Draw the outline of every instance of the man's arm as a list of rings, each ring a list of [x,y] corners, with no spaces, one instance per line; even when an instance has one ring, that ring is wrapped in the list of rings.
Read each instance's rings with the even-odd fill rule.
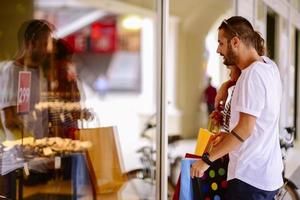
[[[3,113],[3,118],[4,116],[3,123],[3,127],[4,125],[7,129],[12,130],[18,129],[21,130],[22,126],[22,122],[17,113],[17,109],[16,106],[11,106],[2,109]]]
[[[240,113],[240,116],[239,121],[237,125],[233,130],[238,136],[238,137],[231,133],[224,133],[222,134],[226,134],[221,142],[214,146],[211,152],[210,153],[209,160],[213,162],[214,161],[218,159],[232,151],[241,145],[243,143],[237,138],[239,137],[245,140],[250,136],[254,128],[255,123],[257,118],[253,116],[245,113]],[[209,165],[204,162],[205,161],[199,160],[193,164],[191,168],[191,177],[201,177],[206,170],[208,169]]]
[[[256,121],[256,117],[253,116],[245,113],[240,113],[240,116],[239,121],[237,125],[233,130],[234,133],[224,133],[225,134],[224,139],[220,143],[215,146],[214,147],[210,153],[210,161],[214,161],[225,155],[235,149],[242,144],[242,143],[238,137],[239,137],[244,140],[246,140],[251,134],[253,130]],[[235,132],[238,136],[234,135]]]

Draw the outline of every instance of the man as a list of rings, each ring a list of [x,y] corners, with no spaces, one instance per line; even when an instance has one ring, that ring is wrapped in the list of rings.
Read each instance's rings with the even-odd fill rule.
[[[215,87],[212,86],[211,81],[212,83],[212,79],[210,76],[208,79],[208,84],[205,90],[204,91],[204,95],[205,101],[207,105],[207,111],[209,116],[213,111],[214,111],[215,107],[214,108],[215,98],[217,94],[217,91]]]
[[[45,136],[47,136],[48,129],[47,114],[35,109],[36,106],[40,101],[42,81],[40,80],[42,76],[40,68],[45,59],[51,51],[52,39],[52,26],[46,20],[31,20],[24,22],[19,30],[18,35],[19,48],[17,56],[14,60],[0,63],[0,80],[2,91],[0,95],[0,111],[3,128],[5,132],[6,140],[21,138],[21,132],[23,131],[27,134],[32,135],[38,138]],[[20,71],[27,71],[31,72],[31,81],[29,105],[29,112],[24,115],[17,114],[18,84]]]
[[[283,185],[282,174],[283,167],[279,142],[279,121],[281,94],[281,82],[279,72],[276,64],[267,57],[261,56],[264,49],[264,41],[244,17],[234,16],[222,22],[219,28],[218,35],[218,47],[217,51],[223,58],[224,65],[236,65],[242,72],[236,84],[231,105],[231,115],[229,129],[231,133],[225,135],[223,140],[214,147],[212,151],[203,155],[201,160],[194,163],[191,168],[191,177],[201,177],[210,164],[214,161],[228,153],[230,157],[228,169],[228,199],[237,199],[250,200],[265,199],[263,200],[273,199],[279,188]]]
[[[52,39],[52,26],[46,20],[30,20],[23,23],[18,32],[18,38],[19,46],[18,53],[15,59],[13,60],[0,63],[0,83],[1,87],[0,100],[0,113],[3,132],[4,130],[6,140],[12,140],[20,138],[22,136],[22,132],[26,135],[31,135],[37,138],[47,136],[48,128],[48,113],[35,109],[36,105],[40,102],[40,94],[42,82],[40,79],[42,77],[40,68],[45,59],[51,51]],[[29,105],[29,112],[21,115],[17,110],[19,74],[20,71],[27,71],[31,72],[31,81]],[[10,163],[6,163],[1,159],[1,174],[7,174],[0,177],[0,195],[3,195],[10,199],[15,199],[16,197],[14,184],[16,183],[15,177],[18,172],[9,172],[15,169],[9,169]]]

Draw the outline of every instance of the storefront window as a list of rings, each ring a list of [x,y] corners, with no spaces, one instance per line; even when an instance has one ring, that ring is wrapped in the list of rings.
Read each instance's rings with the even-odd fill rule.
[[[64,199],[77,198],[90,199],[94,196],[100,199],[155,199],[156,193],[155,173],[156,169],[156,150],[160,147],[156,145],[157,85],[158,80],[156,56],[157,37],[156,10],[155,1],[145,1],[144,5],[123,1],[101,2],[37,0],[29,3],[7,3],[6,8],[11,18],[16,18],[13,24],[8,25],[2,18],[1,24],[1,34],[8,38],[5,26],[10,32],[12,44],[7,43],[1,50],[0,85],[5,89],[1,91],[1,184],[1,195],[14,199]],[[15,8],[19,11],[19,16],[15,12]],[[20,25],[27,19],[26,24]]]
[[[1,40],[0,61],[0,117],[0,154],[1,158],[0,195],[13,199],[165,199],[172,198],[179,175],[181,159],[188,153],[194,153],[199,128],[206,128],[208,116],[206,105],[202,97],[208,75],[212,76],[214,85],[218,87],[222,81],[228,78],[225,67],[216,52],[216,39],[218,25],[225,16],[231,16],[234,11],[234,1],[219,1],[217,7],[210,1],[192,1],[182,2],[171,0],[111,0],[95,1],[73,0],[30,0],[17,2],[6,1],[0,9],[4,16],[0,20],[0,36]]]

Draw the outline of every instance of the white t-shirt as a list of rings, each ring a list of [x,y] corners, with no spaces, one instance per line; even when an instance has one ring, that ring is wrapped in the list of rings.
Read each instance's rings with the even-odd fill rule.
[[[282,93],[281,81],[277,65],[267,57],[262,57],[265,62],[261,62],[257,61],[251,64],[250,66],[243,70],[236,84],[235,90],[232,99],[231,109],[230,130],[235,128],[239,120],[239,113],[242,112],[256,117],[256,121],[254,129],[250,136],[240,147],[229,154],[230,160],[228,170],[228,180],[236,178],[249,184],[257,188],[268,191],[273,191],[279,188],[283,185],[282,174],[283,166],[279,141],[279,125],[280,105]]]
[[[5,61],[0,63],[0,85],[1,89],[0,92],[0,115],[4,132],[5,130],[6,139],[16,139],[21,136],[15,134],[17,133],[12,133],[5,125],[4,121],[5,119],[3,110],[4,108],[17,105],[17,96],[18,86],[19,72],[23,70],[23,68],[19,66],[15,65],[13,61]],[[31,133],[34,137],[39,138],[43,137],[48,135],[48,112],[35,110],[35,105],[40,102],[40,93],[41,77],[38,69],[27,68],[27,70],[31,72],[31,78],[30,101],[30,111],[28,114],[19,116],[22,118],[23,124]]]

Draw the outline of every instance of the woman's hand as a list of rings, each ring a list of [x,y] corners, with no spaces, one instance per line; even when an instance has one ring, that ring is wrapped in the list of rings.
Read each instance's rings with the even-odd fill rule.
[[[230,80],[229,80],[225,82],[221,85],[221,86],[217,92],[217,94],[215,98],[215,107],[217,108],[220,103],[222,103],[224,105],[227,99],[228,95],[228,89],[235,84],[235,83]]]
[[[220,109],[217,109],[215,110],[211,113],[209,117],[211,121],[211,123],[215,125],[222,124],[223,122],[223,116],[221,112],[223,109],[219,110]]]

